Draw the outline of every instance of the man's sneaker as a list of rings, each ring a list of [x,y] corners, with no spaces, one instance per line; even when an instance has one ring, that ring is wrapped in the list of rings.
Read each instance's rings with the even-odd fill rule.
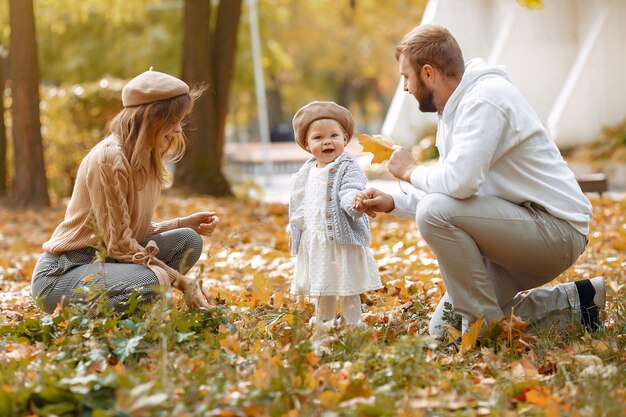
[[[450,354],[454,354],[459,352],[462,341],[462,340],[461,336],[455,340],[444,345],[443,347],[443,351]]]
[[[590,280],[583,280],[575,282],[579,297],[581,309],[581,322],[588,330],[593,331],[600,329],[602,325],[599,315],[599,310],[605,309],[606,299],[606,289],[603,277],[597,277]]]

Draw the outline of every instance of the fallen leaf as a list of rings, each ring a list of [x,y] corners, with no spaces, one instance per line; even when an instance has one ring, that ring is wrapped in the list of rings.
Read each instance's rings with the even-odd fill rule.
[[[469,330],[462,334],[461,347],[462,352],[467,352],[472,350],[475,348],[478,337],[482,329],[484,318],[482,317],[470,325]]]
[[[549,396],[543,391],[545,390],[540,390],[541,386],[530,390],[525,393],[526,402],[533,404],[541,408],[545,408],[549,400]]]
[[[575,362],[585,367],[592,366],[601,366],[602,364],[602,360],[598,356],[592,355],[573,355],[572,358]]]

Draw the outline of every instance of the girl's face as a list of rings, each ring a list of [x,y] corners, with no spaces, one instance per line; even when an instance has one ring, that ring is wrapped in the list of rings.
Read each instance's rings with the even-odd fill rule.
[[[343,153],[345,146],[350,139],[342,127],[340,123],[332,119],[317,120],[310,124],[306,136],[306,150],[312,154],[316,158],[318,167],[324,167],[335,160],[339,156]]]

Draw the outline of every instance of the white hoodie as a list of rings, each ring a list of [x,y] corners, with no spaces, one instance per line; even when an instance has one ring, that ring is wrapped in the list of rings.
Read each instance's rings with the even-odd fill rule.
[[[467,63],[462,80],[448,100],[439,121],[436,142],[440,157],[435,166],[418,166],[411,175],[411,185],[426,193],[442,193],[458,199],[465,199],[475,194],[493,196],[518,204],[530,201],[543,206],[550,214],[567,221],[585,236],[588,232],[592,213],[591,204],[580,189],[573,173],[569,168],[535,112],[509,80],[509,76],[503,67],[487,65],[482,59],[473,59]],[[420,195],[419,191],[408,195],[393,195],[396,206],[394,214],[413,218]]]

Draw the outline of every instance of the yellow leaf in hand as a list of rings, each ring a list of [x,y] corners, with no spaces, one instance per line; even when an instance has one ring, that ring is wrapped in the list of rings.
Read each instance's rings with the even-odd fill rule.
[[[380,135],[371,136],[366,134],[357,134],[356,136],[363,149],[364,152],[371,152],[374,156],[372,159],[371,163],[380,163],[389,159],[393,151],[392,147],[395,145],[393,141]]]
[[[534,9],[543,9],[543,0],[517,0],[517,3],[522,6],[527,8]]]

